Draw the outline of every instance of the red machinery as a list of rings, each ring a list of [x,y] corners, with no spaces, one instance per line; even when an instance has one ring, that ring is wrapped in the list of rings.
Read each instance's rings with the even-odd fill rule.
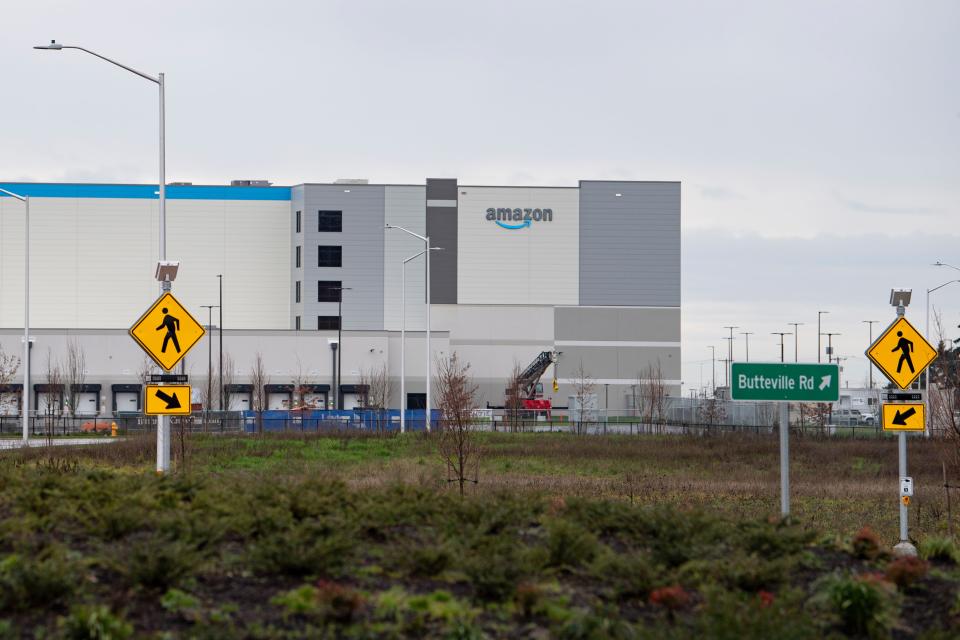
[[[523,409],[539,413],[545,412],[549,420],[552,405],[550,399],[543,398],[543,386],[540,379],[550,366],[556,364],[558,353],[554,351],[542,351],[527,368],[522,371],[517,381],[516,389],[506,389],[507,407],[515,406],[512,397],[515,390],[519,392],[520,405]]]

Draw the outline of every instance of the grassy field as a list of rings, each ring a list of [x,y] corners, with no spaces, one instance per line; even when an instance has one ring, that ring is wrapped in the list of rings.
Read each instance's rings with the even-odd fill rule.
[[[0,637],[200,637],[677,638],[958,637],[960,573],[956,548],[947,538],[941,471],[944,444],[911,438],[911,470],[917,488],[910,530],[928,561],[893,561],[887,552],[897,538],[896,446],[894,441],[795,439],[792,446],[794,521],[779,521],[777,442],[772,437],[577,437],[566,434],[481,434],[481,469],[464,498],[458,498],[429,436],[361,437],[286,434],[257,437],[197,436],[174,442],[177,472],[166,477],[153,475],[154,441],[149,435],[100,446],[0,452]]]

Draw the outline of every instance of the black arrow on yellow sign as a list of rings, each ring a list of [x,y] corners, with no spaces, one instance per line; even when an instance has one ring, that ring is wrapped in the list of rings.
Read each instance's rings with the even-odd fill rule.
[[[916,410],[912,407],[902,413],[897,409],[895,416],[891,422],[895,425],[906,426],[907,423],[906,420],[916,414]]]
[[[180,408],[181,406],[179,399],[175,393],[169,395],[160,390],[156,390],[155,396],[166,403],[166,409],[170,410],[173,409]]]

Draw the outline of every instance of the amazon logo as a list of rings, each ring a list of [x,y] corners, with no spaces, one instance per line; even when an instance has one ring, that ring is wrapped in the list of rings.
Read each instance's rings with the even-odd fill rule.
[[[553,211],[549,208],[488,208],[486,211],[486,219],[505,229],[514,230],[528,228],[534,223],[549,222],[553,222]]]

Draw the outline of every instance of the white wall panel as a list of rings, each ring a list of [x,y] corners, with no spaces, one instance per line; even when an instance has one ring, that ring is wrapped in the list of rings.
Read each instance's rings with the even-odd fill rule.
[[[31,198],[31,325],[38,328],[128,328],[159,293],[153,275],[158,253],[158,201],[142,199],[90,198]],[[289,202],[282,201],[167,200],[167,259],[182,261],[174,293],[202,321],[200,304],[217,304],[217,273],[224,273],[225,325],[235,328],[287,328],[289,324]],[[23,209],[6,198],[0,200],[0,327],[23,326]]]
[[[579,299],[579,196],[577,188],[481,187],[460,186],[458,232],[458,304],[577,304]],[[553,220],[549,222],[532,221],[529,228],[511,230],[502,228],[486,217],[487,208],[553,209]]]
[[[423,250],[423,242],[399,230],[385,230],[384,289],[384,327],[389,330],[400,331],[401,325],[402,260]],[[421,235],[425,233],[425,186],[387,186],[385,196],[385,223],[403,227]],[[407,264],[406,291],[406,329],[423,331],[425,324],[425,271],[423,256]]]

